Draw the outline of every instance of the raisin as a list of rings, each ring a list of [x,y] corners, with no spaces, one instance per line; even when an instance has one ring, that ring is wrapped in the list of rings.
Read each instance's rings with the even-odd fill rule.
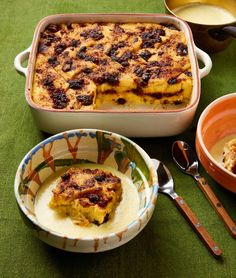
[[[65,62],[62,68],[63,71],[66,72],[70,71],[72,68],[72,60],[69,60],[65,61]]]
[[[105,80],[103,76],[95,76],[94,75],[93,80],[97,85],[99,85],[105,82]]]
[[[71,175],[68,173],[64,173],[61,177],[62,180],[65,181],[70,179]]]
[[[150,29],[147,31],[142,33],[141,38],[142,38],[142,42],[141,47],[144,48],[153,48],[156,43],[158,42],[162,42],[162,40],[160,36],[164,36],[165,35],[165,31],[162,29]]]
[[[108,52],[107,51],[107,55],[111,57],[111,56],[115,55],[116,51],[120,48],[124,47],[125,46],[125,42],[120,42],[117,44],[112,45]]]
[[[113,85],[117,85],[119,82],[118,73],[105,73],[103,76],[105,82],[107,82],[109,84]]]
[[[110,56],[112,60],[118,62],[119,60],[119,58],[114,54],[113,54]]]
[[[100,174],[102,175],[95,176],[95,180],[99,182],[100,182],[104,181],[106,177],[105,174]]]
[[[147,66],[150,67],[159,67],[160,65],[158,61],[152,61],[150,62],[149,62]]]
[[[68,23],[67,26],[68,31],[69,30],[73,30],[72,23]]]
[[[41,53],[45,53],[47,51],[48,47],[47,45],[41,42],[40,42],[38,46],[38,52]]]
[[[100,40],[104,37],[103,33],[98,31],[99,30],[93,29],[89,30],[88,30],[81,33],[80,35],[85,38],[85,39],[90,38],[94,39],[96,41]]]
[[[80,191],[81,190],[81,186],[80,186],[75,182],[73,181],[69,183],[69,187],[75,189],[75,190],[79,190]]]
[[[62,89],[57,89],[53,90],[50,94],[51,98],[52,98],[53,102],[54,103],[53,108],[60,109],[62,109],[66,107],[69,101],[66,95],[64,90]]]
[[[116,57],[114,54],[112,57],[112,59],[116,61],[122,65],[124,67],[130,66],[129,65],[129,64],[128,60],[131,59],[132,59],[133,55],[131,52],[127,51],[120,57]]]
[[[53,67],[55,67],[60,64],[59,63],[57,60],[57,57],[55,56],[53,56],[49,58],[48,61],[48,63]]]
[[[143,75],[144,71],[143,69],[138,66],[137,66],[134,71],[134,74],[135,72],[136,76],[141,77]]]
[[[81,72],[85,72],[83,73],[89,74],[93,72],[93,70],[89,68],[85,68],[81,70],[83,71]]]
[[[102,59],[98,62],[102,65],[107,65],[108,64],[108,60],[106,59]]]
[[[75,80],[70,80],[68,81],[69,85],[69,88],[74,89],[81,89],[84,85],[85,84],[84,79],[73,79]]]
[[[192,77],[192,73],[190,71],[186,71],[184,72],[186,76],[191,77]]]
[[[158,42],[162,42],[162,40],[159,36],[158,38],[145,41],[141,44],[141,47],[144,48],[154,48],[154,45]]]
[[[92,94],[90,95],[79,95],[76,97],[77,101],[79,101],[82,105],[87,106],[91,105],[93,103],[93,99],[94,95]]]
[[[147,71],[142,75],[141,80],[142,78],[141,85],[143,85],[144,86],[148,84],[149,80],[151,77],[151,73]]]
[[[65,43],[60,43],[56,45],[54,49],[56,54],[61,54],[67,47]]]
[[[51,34],[52,33],[48,34],[44,34],[43,33],[42,38],[45,38],[45,45],[50,46],[51,46],[51,44],[60,40],[55,34]]]
[[[122,34],[124,31],[124,30],[119,24],[115,24],[114,31],[114,32],[118,34]]]
[[[122,61],[120,64],[124,67],[128,67],[129,66],[129,62],[127,61]]]
[[[82,46],[79,50],[79,52],[84,52],[88,49],[87,48],[86,46]]]
[[[184,56],[186,56],[188,53],[187,45],[186,45],[182,43],[178,43],[176,48],[177,50],[177,55]]]
[[[150,51],[146,50],[144,50],[141,54],[140,52],[140,57],[147,61],[152,55]]]
[[[102,44],[98,44],[94,46],[96,49],[99,49],[103,51],[104,50],[104,46]]]
[[[86,55],[84,52],[79,52],[81,51],[77,52],[76,57],[80,59],[85,59]]]
[[[71,47],[77,47],[79,44],[80,43],[79,40],[73,39],[72,40],[70,44]]]
[[[55,24],[49,24],[46,28],[47,31],[54,33],[58,32],[61,28],[59,25]]]
[[[96,204],[100,201],[100,197],[101,198],[99,194],[89,194],[88,197],[89,201],[95,204]]]
[[[49,87],[53,85],[53,78],[52,77],[48,75],[45,79],[42,80],[43,85],[48,86],[49,86]]]
[[[121,105],[124,105],[126,102],[127,101],[123,98],[118,98],[116,102]]]
[[[171,78],[168,80],[168,84],[172,85],[177,83],[177,78],[173,77],[175,78]]]
[[[93,62],[93,63],[98,65],[100,62],[100,60],[96,57],[91,56],[87,55],[86,55],[84,59],[86,60],[84,61],[89,61]]]

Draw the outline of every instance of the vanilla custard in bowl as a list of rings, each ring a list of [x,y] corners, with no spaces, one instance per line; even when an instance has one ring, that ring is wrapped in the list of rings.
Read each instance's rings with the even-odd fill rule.
[[[189,22],[198,23],[196,24],[216,25],[226,24],[236,20],[235,16],[229,11],[220,6],[212,5],[201,3],[192,3],[190,4],[184,5],[174,9],[173,11],[176,15],[185,20]]]

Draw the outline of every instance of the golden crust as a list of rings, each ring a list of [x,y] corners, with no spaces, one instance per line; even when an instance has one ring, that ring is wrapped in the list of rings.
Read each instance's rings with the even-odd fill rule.
[[[152,23],[122,23],[118,24],[110,23],[73,23],[68,25],[64,24],[56,25],[50,24],[41,35],[36,62],[35,75],[33,85],[32,100],[43,107],[70,110],[70,109],[79,110],[99,109],[105,104],[134,108],[138,104],[150,105],[154,108],[164,104],[182,105],[186,106],[191,98],[192,84],[191,68],[185,36],[183,32],[178,30],[173,26],[168,26]],[[45,85],[45,78],[53,72],[58,81]],[[40,71],[44,74],[38,75]],[[39,96],[41,91],[43,97]],[[59,88],[54,83],[58,83]]]
[[[61,176],[61,180],[53,191],[53,195],[49,204],[50,207],[63,214],[67,214],[71,217],[75,224],[87,226],[91,223],[95,223],[99,225],[107,221],[111,216],[120,200],[122,191],[121,182],[120,178],[117,177],[108,172],[98,169],[91,170],[91,169],[70,168],[65,174]]]

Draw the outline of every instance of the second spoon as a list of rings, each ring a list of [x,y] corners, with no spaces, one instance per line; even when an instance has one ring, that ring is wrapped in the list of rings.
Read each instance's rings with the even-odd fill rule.
[[[223,206],[205,179],[201,177],[198,171],[198,160],[196,155],[193,150],[186,142],[182,141],[175,141],[172,146],[172,155],[175,162],[180,169],[185,173],[190,175],[197,181],[200,188],[220,217],[223,221],[232,236],[236,239],[236,225]]]

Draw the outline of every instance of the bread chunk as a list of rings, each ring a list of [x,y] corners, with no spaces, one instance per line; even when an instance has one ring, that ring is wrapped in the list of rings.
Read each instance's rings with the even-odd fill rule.
[[[109,220],[114,212],[121,198],[122,191],[121,180],[120,178],[113,175],[112,173],[98,169],[93,169],[71,168],[61,176],[61,180],[53,191],[53,195],[49,204],[52,209],[56,209],[61,215],[69,215],[75,224],[82,226],[88,226],[92,223],[99,225]]]
[[[134,109],[138,107],[156,109],[171,105],[175,108],[187,106],[191,99],[193,83],[187,44],[184,33],[172,25],[165,25],[154,23],[74,23],[70,24],[49,24],[41,35],[36,60],[34,82],[33,80],[32,100],[40,107],[65,110],[93,110],[119,108]],[[44,80],[54,75],[57,80],[50,84],[43,84]],[[43,76],[43,80],[39,82],[39,72]]]
[[[224,145],[223,160],[223,164],[225,168],[234,174],[236,174],[236,138],[231,140]]]

